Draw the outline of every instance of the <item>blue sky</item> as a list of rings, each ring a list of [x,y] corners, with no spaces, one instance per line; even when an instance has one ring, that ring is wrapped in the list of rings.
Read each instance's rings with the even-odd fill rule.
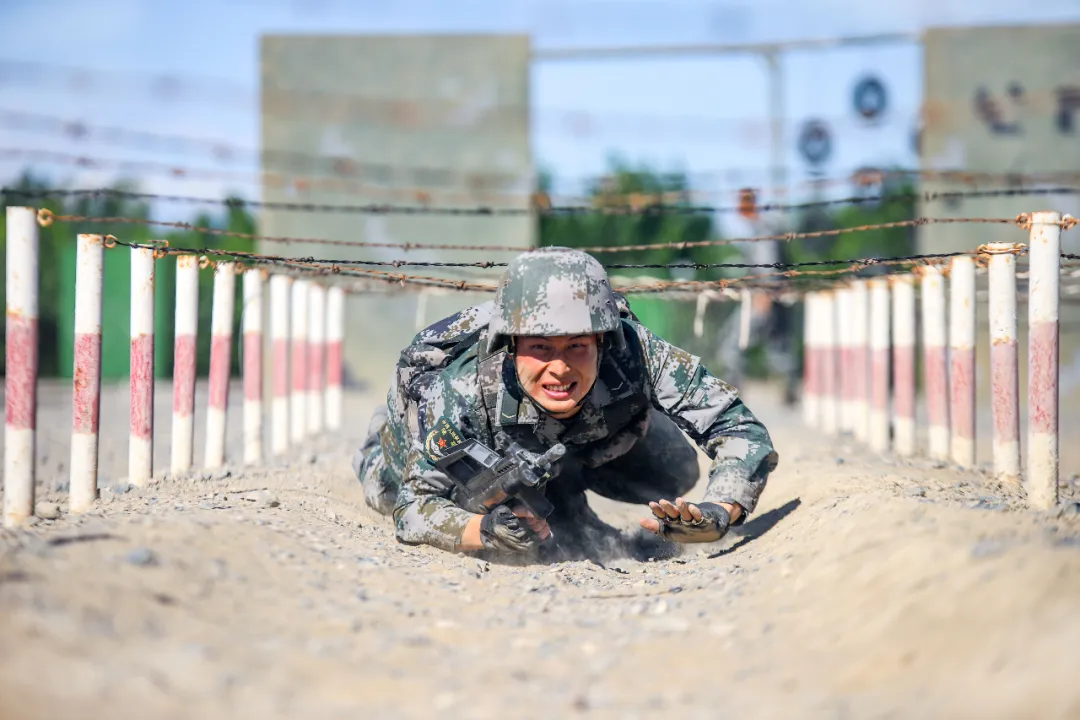
[[[0,4],[0,61],[26,61],[81,68],[100,84],[82,92],[54,79],[32,82],[12,72],[0,73],[0,109],[56,115],[93,124],[211,138],[250,148],[258,147],[258,40],[260,33],[528,32],[537,48],[582,45],[758,42],[815,37],[915,31],[927,26],[1076,21],[1080,16],[1077,0],[917,0],[902,3],[865,0],[718,2],[687,0],[352,0],[6,0]],[[713,58],[538,62],[532,68],[533,144],[536,161],[565,179],[600,173],[612,152],[665,169],[715,173],[702,179],[702,190],[717,192],[714,202],[730,202],[731,187],[768,184],[767,71],[758,58]],[[910,141],[920,103],[922,70],[918,45],[907,43],[866,48],[792,52],[785,57],[788,151],[785,156],[790,182],[805,180],[809,172],[790,143],[803,120],[823,117],[834,130],[836,148],[825,174],[842,175],[861,165],[916,165]],[[115,158],[179,162],[200,167],[222,167],[210,156],[186,157],[69,140],[46,134],[17,132],[0,127],[0,148],[22,147]],[[122,73],[133,79],[155,74],[179,76],[202,100],[150,102],[126,84],[101,85],[99,73]],[[891,95],[888,117],[874,128],[857,121],[851,110],[851,88],[867,72],[881,78]],[[216,181],[181,181],[148,174],[140,179],[147,191],[219,196],[228,186]],[[87,188],[111,180],[111,173],[41,165],[56,177]],[[591,118],[592,133],[570,132],[566,119],[577,112]],[[0,182],[10,179],[24,164],[0,159]],[[242,92],[221,98],[223,88],[247,88]],[[240,188],[247,197],[257,197],[252,185]]]

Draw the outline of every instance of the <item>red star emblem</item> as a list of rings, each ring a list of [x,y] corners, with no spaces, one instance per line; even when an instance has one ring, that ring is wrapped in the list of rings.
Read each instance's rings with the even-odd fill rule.
[[[446,439],[442,438],[438,441],[437,445],[438,444],[440,448],[445,448],[447,444]]]

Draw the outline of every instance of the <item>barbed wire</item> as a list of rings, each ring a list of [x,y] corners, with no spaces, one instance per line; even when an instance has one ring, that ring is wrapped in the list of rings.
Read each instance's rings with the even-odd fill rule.
[[[500,207],[484,206],[464,207],[399,205],[375,203],[359,204],[339,204],[244,200],[233,198],[212,198],[130,191],[112,188],[82,189],[26,189],[2,187],[0,195],[37,199],[50,197],[99,198],[106,197],[213,205],[237,208],[280,210],[294,212],[394,215],[484,216],[554,216],[599,214],[620,215],[688,215],[802,210],[849,204],[872,204],[890,201],[951,201],[967,198],[986,198],[1064,195],[1080,195],[1080,187],[1017,188],[958,191],[937,191],[892,193],[785,204],[779,203],[744,206],[668,205],[657,195],[638,193],[628,198],[632,203],[626,205],[560,206],[550,205],[550,199],[543,193],[533,194],[530,207]]]
[[[310,244],[353,247],[396,248],[406,252],[413,250],[469,251],[490,252],[533,252],[540,248],[491,245],[473,245],[410,243],[380,243],[376,242],[261,235],[196,225],[188,222],[152,220],[143,218],[86,216],[82,215],[57,214],[47,208],[39,208],[37,221],[44,227],[55,221],[104,224],[134,224],[178,229],[211,235],[285,244]],[[923,217],[906,220],[816,231],[739,238],[640,244],[617,246],[588,246],[575,248],[584,252],[595,253],[625,252],[722,246],[744,243],[775,241],[789,242],[801,239],[829,237],[861,232],[936,224],[956,224],[963,223],[1015,225],[1023,229],[1031,228],[1031,216],[1023,213],[1013,218],[933,218]],[[1069,215],[1056,224],[1067,230],[1078,222]]]
[[[106,236],[105,245],[110,248],[118,246],[151,249],[156,260],[172,255],[198,256],[200,267],[205,268],[219,264],[210,257],[225,258],[241,271],[267,265],[308,275],[374,280],[402,286],[410,285],[467,291],[494,292],[497,286],[460,280],[353,268],[347,266],[366,261],[345,261],[325,259],[288,257],[216,248],[173,247],[162,241],[146,243],[122,241],[112,236]],[[688,291],[724,290],[733,286],[764,289],[777,289],[769,285],[782,280],[789,288],[795,278],[817,280],[856,274],[873,266],[892,267],[932,265],[949,258],[990,254],[1026,254],[1027,245],[1015,244],[1007,249],[990,251],[985,245],[975,250],[893,257],[879,257],[783,264],[757,264],[749,267],[768,268],[787,268],[780,272],[704,281],[655,281],[649,284],[617,286],[616,291],[628,294]],[[683,264],[674,263],[667,265],[653,264],[637,266],[613,264],[606,268],[678,267]],[[824,264],[843,264],[844,267],[826,270],[802,270],[797,268],[820,266]],[[491,263],[459,263],[454,266],[491,267]],[[712,264],[713,267],[748,267],[744,264]],[[430,263],[426,265],[446,266],[446,263]],[[874,277],[888,277],[888,272]]]

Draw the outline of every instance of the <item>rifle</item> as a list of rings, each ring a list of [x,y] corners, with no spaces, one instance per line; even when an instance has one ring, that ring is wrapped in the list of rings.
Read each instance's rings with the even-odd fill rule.
[[[500,502],[515,500],[526,506],[537,517],[546,519],[555,509],[542,492],[545,483],[558,474],[557,462],[565,455],[566,447],[560,442],[542,454],[530,452],[500,431],[496,436],[497,450],[493,450],[476,440],[471,438],[455,447],[435,463],[435,467],[446,474],[456,484],[450,499],[458,506],[475,513],[487,513],[494,504],[493,500]]]

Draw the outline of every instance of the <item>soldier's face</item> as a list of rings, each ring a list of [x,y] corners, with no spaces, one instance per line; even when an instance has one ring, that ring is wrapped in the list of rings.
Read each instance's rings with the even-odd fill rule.
[[[577,405],[593,386],[598,374],[598,352],[597,335],[586,335],[539,337],[519,337],[516,344],[515,363],[518,376],[523,388],[540,405],[557,418],[570,417],[579,412]]]

